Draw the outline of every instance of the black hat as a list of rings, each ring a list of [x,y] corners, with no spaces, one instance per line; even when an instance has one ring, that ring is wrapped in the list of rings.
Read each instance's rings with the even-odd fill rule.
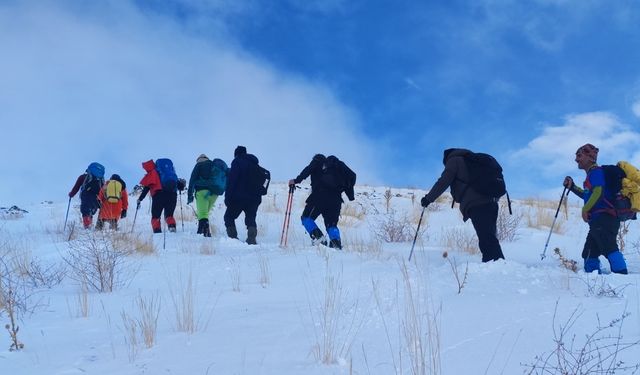
[[[234,152],[234,157],[238,157],[239,155],[243,155],[247,154],[247,150],[245,146],[239,146],[241,145],[237,146]]]

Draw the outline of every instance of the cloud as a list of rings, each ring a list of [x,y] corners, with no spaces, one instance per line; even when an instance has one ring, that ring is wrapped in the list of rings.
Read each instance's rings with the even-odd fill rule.
[[[567,116],[564,124],[557,126],[551,125],[543,127],[542,134],[530,141],[525,148],[518,150],[512,155],[513,159],[521,165],[526,165],[527,173],[531,175],[541,171],[545,177],[565,175],[564,174],[576,171],[575,152],[578,147],[586,143],[592,143],[600,149],[598,160],[600,164],[612,164],[620,160],[628,160],[637,165],[640,161],[640,154],[637,150],[637,145],[640,140],[640,134],[611,114],[606,112],[591,112]]]
[[[0,43],[3,47],[3,57],[0,61],[0,121],[4,128],[5,158],[0,171],[8,183],[0,187],[0,205],[47,199],[60,200],[91,161],[99,161],[106,165],[107,174],[119,173],[133,186],[142,176],[141,161],[163,157],[172,157],[180,175],[187,177],[200,152],[230,161],[237,144],[244,144],[271,171],[274,179],[282,181],[294,177],[316,153],[336,154],[357,170],[359,181],[376,182],[375,166],[378,155],[363,133],[358,114],[344,105],[322,84],[287,74],[254,57],[221,34],[200,36],[184,21],[142,10],[127,1],[73,7],[71,2],[0,4]],[[214,20],[218,27],[223,20]]]

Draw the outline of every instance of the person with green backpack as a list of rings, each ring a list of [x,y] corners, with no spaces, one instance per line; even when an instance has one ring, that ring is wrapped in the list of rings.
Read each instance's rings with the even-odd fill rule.
[[[224,194],[226,187],[226,183],[228,171],[228,166],[223,160],[219,159],[210,160],[205,154],[201,154],[197,159],[189,181],[187,195],[188,197],[187,204],[192,203],[195,196],[196,204],[196,213],[198,221],[198,226],[197,233],[201,234],[205,237],[211,237],[209,218],[209,213],[215,202],[219,196]]]

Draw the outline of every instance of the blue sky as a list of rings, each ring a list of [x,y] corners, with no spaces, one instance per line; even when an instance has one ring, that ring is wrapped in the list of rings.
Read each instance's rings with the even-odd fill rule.
[[[583,177],[573,161],[575,148],[588,141],[601,148],[600,162],[610,163],[624,159],[640,165],[640,2],[567,0],[389,1],[332,0],[232,1],[181,0],[55,1],[26,2],[7,0],[0,3],[0,109],[6,154],[0,172],[13,183],[0,187],[0,206],[28,200],[60,200],[89,162],[96,160],[134,185],[142,176],[141,162],[150,158],[171,157],[182,175],[187,176],[200,152],[230,161],[236,144],[245,144],[281,182],[296,175],[315,153],[335,154],[356,169],[361,183],[429,188],[441,172],[442,149],[458,146],[493,154],[502,162],[511,195],[518,197],[559,195],[563,176]],[[56,185],[43,189],[36,181],[51,181]]]

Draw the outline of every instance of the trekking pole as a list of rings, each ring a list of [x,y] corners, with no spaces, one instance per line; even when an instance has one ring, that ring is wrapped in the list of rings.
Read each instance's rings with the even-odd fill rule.
[[[542,259],[543,261],[546,256],[546,252],[552,232],[555,225],[558,214],[564,198],[565,198],[565,191],[568,197],[570,190],[566,188],[565,186],[561,196],[560,201],[558,206],[551,226],[545,245],[543,252],[541,255],[541,261]]]
[[[421,224],[426,207],[423,207],[423,209],[421,213],[417,227],[415,236],[414,237],[410,253],[409,258],[409,263],[411,260],[411,258],[414,251],[414,249],[418,235]]]
[[[184,233],[184,221],[183,210],[181,196],[181,190],[179,194],[179,199],[181,215],[181,222],[182,230]]]
[[[281,235],[280,247],[286,247],[287,242],[288,232],[289,225],[293,198],[293,194],[295,190],[295,185],[291,185],[289,188],[287,204],[286,206],[282,232]]]
[[[64,225],[63,230],[63,234],[66,230],[66,228],[68,217],[69,212],[70,204],[72,198],[70,197],[69,196],[68,204],[65,217]]]
[[[135,224],[139,207],[138,203],[137,205],[136,203],[136,210],[135,210],[133,222],[132,227],[130,233],[133,233],[134,227],[135,229]]]

